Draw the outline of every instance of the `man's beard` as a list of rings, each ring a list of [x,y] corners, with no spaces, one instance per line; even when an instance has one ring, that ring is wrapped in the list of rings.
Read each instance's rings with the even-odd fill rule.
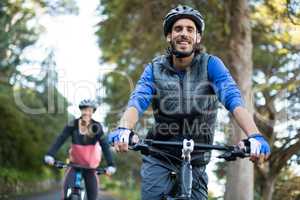
[[[174,56],[175,55],[176,58],[183,58],[188,57],[194,53],[196,48],[196,43],[194,43],[192,49],[190,51],[184,52],[186,51],[181,51],[176,49],[176,41],[177,43],[176,39],[174,42],[174,40],[170,42],[171,46],[171,52]],[[189,42],[188,40],[187,42]]]

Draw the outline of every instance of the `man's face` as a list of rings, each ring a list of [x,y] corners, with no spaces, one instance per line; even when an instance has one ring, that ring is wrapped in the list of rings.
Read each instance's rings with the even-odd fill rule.
[[[192,20],[185,18],[176,21],[173,26],[172,29],[171,34],[170,32],[167,36],[167,41],[171,43],[172,47],[176,50],[184,53],[191,52],[196,44],[200,43],[201,37],[199,33],[197,31],[195,24]]]

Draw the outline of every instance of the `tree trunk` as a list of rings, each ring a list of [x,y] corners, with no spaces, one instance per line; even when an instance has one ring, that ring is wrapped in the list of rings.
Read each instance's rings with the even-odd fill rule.
[[[249,6],[247,0],[226,0],[224,2],[228,9],[230,21],[230,27],[231,33],[229,38],[228,61],[228,66],[233,76],[240,88],[245,101],[245,105],[249,112],[253,114],[252,93],[251,95],[253,66],[252,59],[252,49],[251,30],[249,14]],[[254,183],[253,164],[247,159],[229,163],[227,178],[225,197],[225,200],[253,200]],[[235,144],[242,139],[246,137],[237,124],[233,122],[233,132],[230,136],[230,142]]]
[[[224,199],[227,200],[253,200],[254,192],[253,194],[254,188],[254,187],[253,164],[247,159],[243,159],[245,160],[240,160],[228,163],[227,178],[225,195]],[[231,143],[236,143],[244,137],[242,132],[239,129],[235,123],[234,127],[234,135],[229,139],[234,142]]]
[[[267,177],[263,182],[262,184],[264,184],[262,190],[262,200],[272,200],[274,189],[275,184],[276,180],[275,182],[276,179],[272,177]]]

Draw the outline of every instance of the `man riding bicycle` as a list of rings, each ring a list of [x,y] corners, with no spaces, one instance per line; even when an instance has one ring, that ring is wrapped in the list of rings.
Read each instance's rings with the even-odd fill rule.
[[[101,161],[101,156],[103,152],[109,167],[107,168],[106,172],[110,175],[115,173],[116,169],[113,162],[112,157],[106,137],[105,137],[100,123],[92,119],[92,114],[96,111],[97,107],[96,103],[93,100],[88,99],[80,101],[79,108],[81,112],[81,117],[72,121],[66,125],[62,132],[58,137],[45,156],[44,161],[48,164],[53,165],[55,161],[54,157],[59,149],[64,143],[68,137],[72,137],[72,143],[69,152],[69,158],[71,163],[81,165],[91,169],[82,170],[82,173],[85,183],[88,200],[96,200],[98,193],[98,185],[99,181],[96,172],[94,169],[98,167]],[[65,177],[64,184],[63,200],[66,196],[68,188],[73,188],[75,183],[76,170],[72,167],[67,170]]]
[[[218,100],[230,111],[238,124],[246,134],[251,147],[251,161],[267,159],[270,153],[270,148],[267,142],[259,132],[252,117],[244,106],[240,91],[228,70],[218,57],[202,52],[199,47],[205,27],[204,19],[199,11],[187,6],[180,5],[170,11],[164,18],[163,27],[166,40],[170,45],[166,54],[155,58],[147,65],[137,84],[135,89],[132,93],[127,108],[120,121],[119,127],[109,135],[109,140],[114,146],[117,151],[128,151],[128,145],[137,142],[138,137],[131,131],[135,126],[139,118],[152,102],[155,124],[146,137],[155,140],[176,141],[181,141],[186,138],[199,143],[212,144],[216,122],[218,104]],[[142,181],[142,200],[158,200],[166,193],[171,192],[173,186],[170,177],[170,170],[166,167],[164,158],[152,153],[143,157],[143,163],[141,171]],[[193,161],[193,171],[192,200],[203,200],[208,198],[207,185],[207,176],[205,169],[210,159],[210,153],[204,152],[199,158]],[[177,157],[181,156],[180,149],[161,147],[160,148]]]

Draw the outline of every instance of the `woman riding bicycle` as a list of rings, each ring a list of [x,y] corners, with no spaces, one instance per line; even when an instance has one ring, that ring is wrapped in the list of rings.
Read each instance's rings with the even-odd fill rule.
[[[56,140],[47,153],[44,158],[44,161],[48,164],[53,165],[55,162],[55,155],[59,149],[70,136],[72,139],[72,143],[69,152],[69,156],[70,162],[93,169],[88,169],[82,170],[82,175],[84,179],[85,183],[88,200],[97,200],[98,186],[99,181],[96,172],[94,169],[98,167],[101,161],[102,151],[103,153],[108,165],[107,172],[110,175],[115,173],[116,169],[113,162],[111,153],[100,123],[92,119],[92,114],[96,111],[97,107],[96,103],[92,100],[88,99],[80,102],[79,107],[81,113],[81,117],[74,120],[67,124],[60,135],[56,139]],[[64,190],[62,199],[65,199],[67,193],[67,189],[73,187],[75,183],[75,169],[71,167],[67,169],[64,182]]]

